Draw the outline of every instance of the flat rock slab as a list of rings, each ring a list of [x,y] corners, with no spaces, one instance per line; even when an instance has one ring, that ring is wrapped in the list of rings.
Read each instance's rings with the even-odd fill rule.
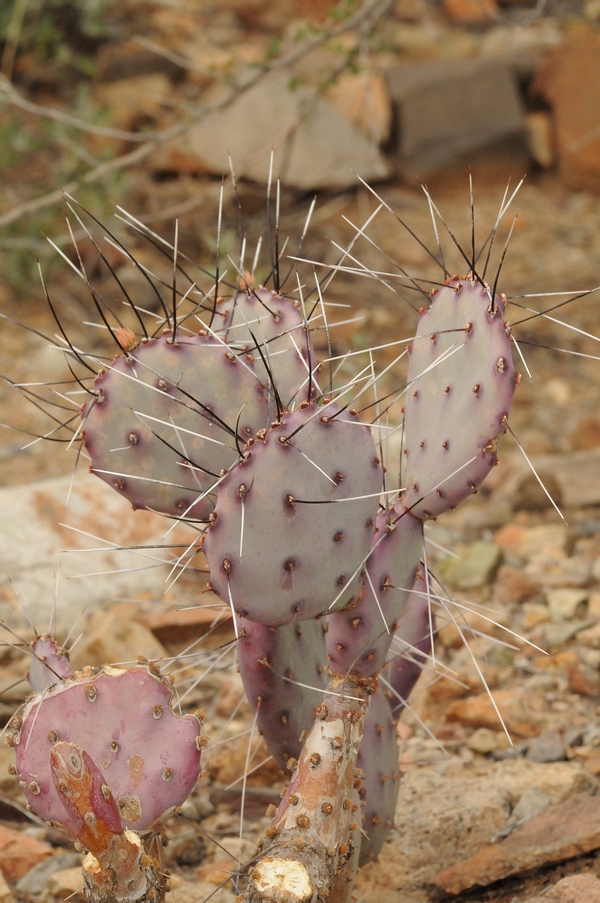
[[[546,795],[552,806],[578,794],[587,794],[586,799],[592,799],[599,782],[577,761],[540,764],[523,759],[461,769],[457,774],[438,767],[417,768],[403,775],[395,817],[395,828],[391,831],[379,860],[365,865],[358,873],[356,887],[360,903],[380,903],[388,899],[398,901],[426,900],[425,889],[442,868],[448,869],[490,844],[495,851],[501,844],[492,844],[492,840],[509,828],[512,812],[526,808],[520,800],[535,787]]]
[[[594,28],[581,27],[572,31],[562,45],[547,57],[536,76],[534,90],[552,104],[554,118],[554,131],[558,154],[560,178],[571,188],[599,190],[600,186],[600,136],[598,114],[600,106],[600,36]]]
[[[302,190],[326,189],[342,189],[356,184],[356,172],[368,181],[384,179],[389,175],[389,169],[375,142],[370,141],[360,130],[308,86],[291,88],[289,74],[281,73],[261,82],[234,100],[226,109],[208,118],[185,135],[167,145],[156,157],[153,164],[156,168],[178,172],[228,174],[230,155],[237,175],[264,183],[268,181],[271,151],[275,150],[275,167],[273,178],[279,177],[284,185]]]
[[[501,140],[512,139],[516,148],[524,145],[524,117],[515,75],[508,66],[496,61],[491,65],[488,59],[448,60],[411,64],[402,64],[389,70],[387,74],[389,90],[398,126],[396,149],[402,173],[407,177],[424,176],[454,162],[466,153],[483,148],[492,148]]]
[[[594,875],[586,873],[564,878],[542,895],[537,895],[533,897],[528,897],[525,903],[600,903],[600,880]]]
[[[15,882],[22,878],[33,867],[52,856],[53,852],[52,847],[48,844],[0,825],[0,871],[9,883]]]
[[[545,811],[524,823],[505,839],[495,844],[490,844],[463,861],[441,871],[431,881],[432,890],[447,896],[454,896],[474,887],[484,887],[511,876],[576,857],[600,848],[600,797],[585,794],[579,794]]]
[[[17,592],[38,631],[47,630],[53,608],[57,576],[56,622],[57,636],[61,641],[84,609],[88,614],[115,598],[161,597],[168,570],[160,566],[161,550],[121,551],[122,547],[159,544],[172,525],[170,521],[146,511],[133,512],[127,503],[94,475],[77,475],[72,489],[69,477],[0,490],[0,617],[16,630],[22,627],[24,616],[17,599]],[[184,541],[189,542],[192,534],[183,527],[177,527],[186,534]],[[170,533],[168,542],[176,542],[175,533]]]

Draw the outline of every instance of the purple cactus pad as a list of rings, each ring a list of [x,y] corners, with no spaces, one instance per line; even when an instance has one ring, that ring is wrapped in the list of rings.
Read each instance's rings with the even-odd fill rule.
[[[237,646],[239,668],[249,702],[254,710],[258,710],[257,723],[272,755],[283,769],[290,757],[297,758],[302,748],[301,734],[312,727],[314,706],[320,701],[327,682],[324,622],[314,620],[272,628],[244,619],[239,621],[240,637]]]
[[[341,410],[332,402],[322,406],[306,403],[277,422],[258,441],[246,447],[242,463],[221,482],[214,518],[204,543],[213,588],[238,615],[271,627],[313,618],[356,602],[362,590],[362,573],[375,527],[375,519],[383,471],[369,428],[359,422],[356,414]]]
[[[30,646],[31,658],[27,678],[34,691],[40,693],[47,688],[72,674],[72,669],[67,651],[58,645],[53,637],[46,635],[38,635]]]
[[[222,472],[232,465],[238,457],[238,446],[268,424],[267,402],[259,380],[247,361],[241,360],[221,342],[211,337],[178,334],[175,342],[169,333],[160,338],[147,340],[127,353],[115,358],[108,369],[99,373],[95,381],[96,397],[82,409],[84,444],[91,459],[91,470],[128,499],[135,508],[146,508],[174,516],[206,521],[214,506],[215,486]]]
[[[85,751],[99,769],[117,804],[123,826],[142,832],[150,829],[186,800],[198,777],[200,769],[200,723],[194,715],[177,716],[171,709],[174,699],[171,681],[151,665],[140,664],[124,671],[107,666],[95,669],[87,668],[31,699],[19,714],[19,727],[10,742],[15,749],[18,778],[33,811],[44,819],[60,823],[72,837],[77,835],[77,825],[65,808],[53,782],[49,756],[51,748],[61,741],[78,745]]]
[[[376,677],[384,666],[397,625],[401,622],[404,608],[413,586],[422,551],[423,535],[422,521],[406,512],[399,503],[390,511],[382,511],[376,519],[376,531],[365,570],[364,594],[357,606],[348,611],[335,612],[330,616],[327,637],[327,651],[330,670],[334,674],[360,678]]]
[[[253,288],[248,286],[247,291],[238,291],[232,298],[220,303],[218,310],[224,317],[224,325],[220,333],[233,350],[250,354],[255,369],[267,392],[273,397],[276,389],[282,406],[287,409],[297,406],[309,397],[309,385],[312,381],[311,396],[315,390],[314,377],[317,363],[308,328],[298,303],[269,291],[263,287]],[[270,403],[270,410],[274,418],[277,409],[276,404]]]
[[[357,764],[363,775],[362,787],[359,792],[362,801],[363,833],[360,852],[359,866],[376,858],[380,852],[389,830],[393,822],[400,784],[399,753],[395,722],[392,716],[391,703],[383,687],[380,687],[372,697],[363,728],[363,735]]]
[[[499,438],[505,431],[516,384],[516,379],[511,354],[511,340],[503,315],[505,304],[498,295],[492,300],[488,289],[468,276],[463,280],[452,280],[434,295],[430,309],[421,313],[417,333],[410,349],[409,381],[404,414],[405,471],[406,475],[403,503],[414,515],[422,519],[433,518],[454,507],[470,494],[474,493],[497,460],[496,449]]]

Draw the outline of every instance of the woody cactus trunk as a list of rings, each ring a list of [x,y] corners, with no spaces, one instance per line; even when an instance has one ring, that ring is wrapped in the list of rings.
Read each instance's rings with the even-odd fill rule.
[[[75,434],[95,473],[134,506],[199,525],[212,588],[230,609],[236,632],[239,665],[247,696],[272,756],[293,775],[248,876],[247,901],[347,901],[358,865],[377,856],[393,819],[399,780],[395,723],[434,641],[435,619],[424,553],[423,526],[474,493],[497,460],[497,444],[505,429],[516,382],[504,301],[476,272],[475,260],[463,279],[451,278],[427,297],[408,355],[408,370],[397,378],[404,386],[400,491],[387,489],[387,462],[377,439],[378,377],[361,374],[336,386],[314,350],[315,329],[327,328],[322,298],[304,299],[301,285],[284,295],[275,265],[273,291],[257,283],[254,274],[240,271],[229,295],[218,280],[214,292],[180,291],[173,279],[173,310],[152,333],[132,301],[142,334],[110,324],[120,353],[98,371],[93,356],[67,346],[73,364],[97,369]],[[197,718],[172,714],[168,680],[145,662],[125,671],[51,672],[59,681],[45,690],[44,681],[13,725],[18,776],[33,811],[64,826],[88,850],[86,886],[90,901],[148,899],[159,892],[157,865],[146,857],[140,839],[187,796],[199,771],[200,732]],[[88,709],[96,711],[92,734],[81,724]],[[122,738],[114,720],[125,723],[131,708],[131,727]],[[391,656],[392,642],[410,652],[407,658]],[[162,729],[169,734],[169,761],[162,754]],[[107,324],[110,315],[92,289],[92,297]]]

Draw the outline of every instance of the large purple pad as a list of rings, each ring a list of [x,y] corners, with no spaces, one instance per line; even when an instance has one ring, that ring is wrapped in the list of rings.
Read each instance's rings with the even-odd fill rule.
[[[204,544],[213,588],[238,615],[271,626],[309,619],[357,601],[362,589],[362,573],[375,527],[374,519],[382,480],[382,469],[369,428],[360,423],[357,416],[330,403],[321,407],[306,403],[271,426],[262,439],[247,447],[241,464],[229,473],[220,485],[215,515]]]

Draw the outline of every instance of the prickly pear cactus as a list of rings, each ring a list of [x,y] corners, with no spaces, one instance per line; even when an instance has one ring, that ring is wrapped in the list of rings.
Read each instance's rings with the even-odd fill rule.
[[[80,432],[93,471],[138,508],[148,508],[182,520],[209,521],[202,542],[212,588],[231,609],[236,628],[239,666],[248,698],[274,759],[284,767],[293,756],[293,776],[249,873],[248,903],[315,899],[347,901],[357,864],[377,857],[394,816],[399,780],[395,723],[431,649],[435,633],[434,602],[423,562],[423,522],[453,508],[477,489],[495,462],[518,378],[512,365],[510,329],[504,320],[506,302],[473,273],[433,291],[410,347],[408,373],[394,372],[395,383],[405,386],[401,491],[386,489],[384,464],[373,440],[373,427],[384,427],[373,354],[365,370],[336,386],[333,350],[327,398],[318,387],[319,370],[304,304],[272,291],[245,273],[226,300],[217,300],[220,279],[203,296],[215,298],[213,306],[196,305],[175,324],[163,303],[168,328],[160,338],[137,338],[125,328],[113,332],[123,352],[95,377],[93,397],[83,408]],[[172,710],[170,682],[146,664],[122,671],[106,667],[73,674],[42,636],[30,673],[37,694],[12,721],[18,776],[32,809],[83,841],[93,857],[86,882],[91,903],[97,899],[115,849],[135,872],[141,856],[133,833],[153,830],[189,794],[200,768],[200,726],[195,716],[177,717]],[[122,883],[109,891],[117,901],[128,902]],[[351,406],[368,390],[360,416]],[[185,330],[205,318],[199,335]]]

